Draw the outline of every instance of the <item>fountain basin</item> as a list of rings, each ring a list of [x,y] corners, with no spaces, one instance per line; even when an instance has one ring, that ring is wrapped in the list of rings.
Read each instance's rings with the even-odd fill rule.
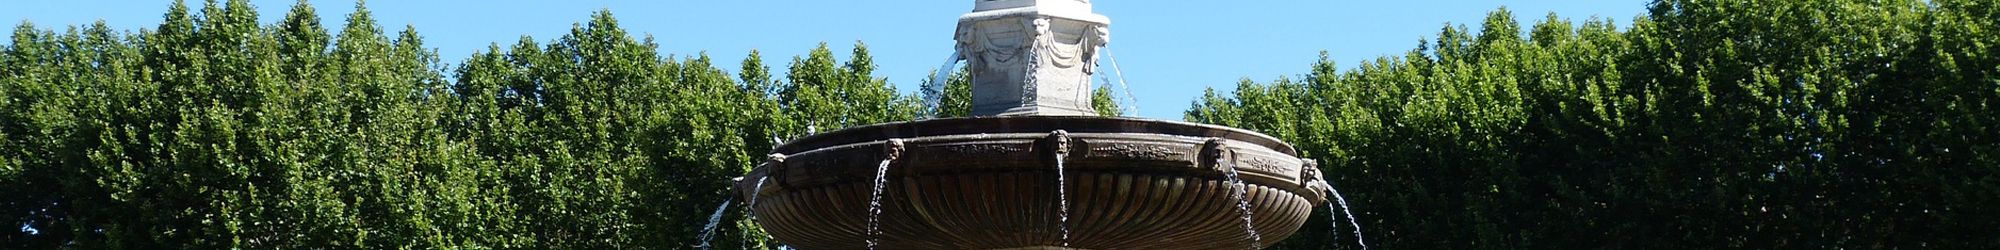
[[[738,199],[750,200],[757,220],[776,240],[800,249],[866,249],[869,202],[878,165],[890,158],[880,217],[879,247],[887,249],[994,249],[1060,247],[1064,242],[1059,226],[1057,156],[1064,157],[1069,236],[1067,249],[1186,249],[1241,248],[1251,243],[1233,193],[1237,188],[1227,176],[1230,167],[1239,173],[1262,245],[1267,246],[1293,234],[1328,194],[1312,161],[1300,159],[1289,145],[1266,135],[1215,125],[1128,118],[1080,116],[1018,116],[941,119],[871,125],[809,136],[777,147],[771,157],[734,185]]]

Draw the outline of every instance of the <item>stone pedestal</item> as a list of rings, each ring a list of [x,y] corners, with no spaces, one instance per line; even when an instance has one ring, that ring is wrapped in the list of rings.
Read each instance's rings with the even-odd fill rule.
[[[1098,50],[1108,42],[1108,18],[1092,12],[1088,0],[977,0],[974,11],[961,17],[956,35],[957,49],[966,61],[971,74],[972,90],[971,116],[1017,116],[1034,115],[1053,116],[1096,115],[1091,104],[1092,76],[1098,57]]]

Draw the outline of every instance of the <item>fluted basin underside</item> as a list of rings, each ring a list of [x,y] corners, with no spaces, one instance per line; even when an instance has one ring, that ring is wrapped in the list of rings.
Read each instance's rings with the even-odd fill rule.
[[[1258,245],[1269,245],[1294,233],[1326,195],[1312,162],[1299,159],[1288,145],[1264,135],[1221,126],[1124,118],[1033,116],[947,119],[873,125],[811,136],[780,146],[772,158],[738,183],[739,196],[756,199],[753,209],[760,224],[778,241],[802,249],[864,249],[870,196],[877,167],[882,160],[892,158],[882,201],[880,247],[887,249],[993,249],[1060,246],[1063,242],[1059,227],[1056,157],[1062,157],[1068,208],[1069,247],[1088,249],[1237,249],[1251,244],[1226,171],[1232,166],[1240,175],[1261,241]]]

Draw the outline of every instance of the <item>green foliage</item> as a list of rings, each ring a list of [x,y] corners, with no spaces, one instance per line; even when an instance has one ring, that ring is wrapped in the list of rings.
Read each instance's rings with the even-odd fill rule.
[[[729,180],[747,171],[780,140],[803,135],[810,123],[822,130],[909,119],[916,114],[914,98],[900,95],[876,75],[866,47],[858,44],[847,63],[836,65],[824,44],[777,80],[754,52],[736,74],[727,73],[705,56],[661,56],[652,40],[627,34],[609,12],[600,12],[559,38],[542,43],[526,36],[511,46],[494,45],[447,70],[413,27],[388,34],[359,3],[337,37],[329,34],[311,5],[300,1],[274,25],[263,26],[247,1],[207,1],[198,12],[175,2],[157,28],[130,34],[114,31],[101,24],[55,32],[23,22],[0,58],[0,146],[0,200],[0,223],[22,230],[0,230],[0,248],[273,249],[322,248],[397,249],[550,249],[689,248],[718,201],[726,199]],[[717,231],[719,248],[771,247],[766,236],[738,211]]]
[[[965,117],[970,115],[971,101],[971,89],[969,76],[969,72],[964,69],[960,69],[951,73],[946,79],[945,89],[937,108],[938,110],[937,117]],[[938,72],[933,72],[932,75],[927,76],[926,79],[935,79]],[[926,80],[925,86],[932,86],[930,81],[934,80]]]
[[[856,42],[848,63],[837,63],[830,50],[824,42],[810,51],[806,57],[794,57],[789,66],[787,80],[779,85],[776,99],[786,115],[797,118],[798,122],[791,137],[848,127],[912,119],[922,112],[916,107],[920,99],[900,95],[882,78],[873,76],[874,67],[866,45]]]
[[[971,99],[971,88],[969,80],[969,72],[962,68],[946,78],[945,90],[941,97],[936,117],[966,117],[970,115]],[[1108,85],[1095,88],[1092,97],[1092,108],[1101,116],[1122,116],[1124,112],[1119,105],[1112,89]],[[923,86],[929,86],[936,76],[934,72],[925,78]]]
[[[918,101],[877,76],[867,45],[857,43],[842,62],[825,43],[787,63],[785,76],[775,75],[755,51],[731,74],[704,55],[660,55],[653,38],[627,34],[609,12],[599,12],[557,39],[496,44],[447,70],[413,27],[388,34],[359,3],[337,37],[329,33],[310,4],[299,2],[275,24],[265,25],[247,1],[204,1],[198,11],[176,1],[155,28],[123,33],[100,23],[57,31],[22,22],[0,53],[0,191],[0,226],[0,248],[251,249],[369,248],[555,249],[690,248],[733,176],[740,176],[781,140],[853,126],[913,119],[922,114]],[[1992,248],[2000,197],[2000,57],[2000,5],[1981,0],[1807,1],[1675,1],[1659,1],[1627,28],[1599,18],[1576,24],[1553,15],[1524,28],[1506,9],[1491,13],[1478,32],[1454,25],[1403,55],[1374,59],[1342,72],[1324,54],[1303,76],[1266,82],[1242,81],[1228,93],[1209,90],[1185,114],[1187,120],[1253,129],[1294,143],[1346,192],[1374,246],[1386,248]],[[1352,239],[1322,211],[1281,249],[1331,248]],[[718,248],[767,248],[775,245],[737,209],[714,237]],[[948,76],[939,117],[965,116],[970,89],[963,71]],[[1092,107],[1107,116],[1120,113],[1110,89],[1099,87]]]
[[[1118,101],[1113,96],[1112,90],[1108,85],[1095,88],[1092,93],[1091,102],[1093,110],[1101,116],[1119,116],[1123,115],[1123,111],[1120,107]]]
[[[1319,160],[1329,178],[1347,193],[1374,247],[1430,249],[1656,248],[1991,248],[2000,220],[1990,216],[1999,205],[2000,127],[2000,38],[1995,4],[1988,1],[1682,1],[1656,1],[1649,14],[1622,31],[1608,20],[1592,19],[1577,25],[1552,14],[1524,30],[1505,9],[1490,13],[1478,34],[1459,26],[1446,26],[1435,44],[1424,43],[1405,55],[1367,61],[1351,70],[1338,71],[1324,54],[1302,81],[1283,79],[1268,83],[1244,81],[1229,95],[1210,90],[1185,114],[1188,120],[1254,129],[1295,143],[1305,156]],[[1322,212],[1283,248],[1321,248],[1350,245],[1349,228],[1335,229]]]

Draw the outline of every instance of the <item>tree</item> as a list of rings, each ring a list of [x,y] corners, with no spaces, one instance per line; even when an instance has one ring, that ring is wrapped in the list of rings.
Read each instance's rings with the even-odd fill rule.
[[[496,43],[446,70],[414,26],[390,34],[358,3],[337,37],[322,27],[312,6],[300,0],[275,24],[261,24],[247,1],[204,1],[198,11],[177,0],[154,28],[124,33],[101,23],[55,30],[23,22],[0,50],[0,191],[0,232],[0,248],[367,248],[502,248],[509,249],[690,248],[718,202],[731,198],[729,184],[786,139],[848,127],[915,119],[922,113],[918,97],[897,92],[876,70],[868,46],[857,42],[843,62],[825,44],[792,60],[779,78],[756,51],[729,73],[704,54],[662,55],[653,37],[629,34],[608,11],[599,11],[557,39]],[[1346,193],[1372,246],[1387,248],[1991,248],[2000,205],[2000,114],[2000,6],[1976,0],[1772,1],[1661,0],[1626,27],[1598,17],[1575,23],[1552,14],[1525,28],[1505,9],[1490,13],[1477,30],[1450,24],[1413,49],[1340,69],[1324,53],[1301,74],[1264,82],[1245,80],[1226,92],[1210,89],[1184,113],[1187,120],[1256,130],[1292,143]],[[1346,248],[1351,230],[1330,213],[1319,213],[1279,249]],[[724,249],[773,246],[737,204],[710,245]],[[971,95],[963,71],[955,71],[945,83],[940,116],[965,116]],[[1092,107],[1107,116],[1120,112],[1109,88],[1098,87]]]
[[[1091,98],[1093,110],[1101,116],[1122,116],[1123,112],[1116,98],[1113,97],[1112,89],[1108,86],[1099,86],[1093,90]]]
[[[1966,192],[1996,185],[1991,179],[1946,176],[1991,176],[1992,132],[1991,104],[1996,66],[1989,53],[1992,36],[1975,35],[1994,28],[1990,7],[1959,1],[1784,1],[1752,3],[1690,0],[1657,2],[1625,32],[1602,18],[1576,25],[1553,15],[1525,30],[1503,9],[1490,13],[1478,33],[1447,24],[1434,44],[1423,44],[1403,56],[1380,58],[1341,72],[1323,57],[1299,85],[1283,78],[1271,83],[1244,82],[1227,96],[1211,90],[1187,112],[1187,120],[1250,128],[1297,143],[1302,154],[1319,160],[1332,181],[1347,189],[1374,246],[1417,248],[1535,248],[1640,247],[1735,248],[1946,246],[1975,248],[1996,243],[1948,232],[1984,232],[2000,221],[1945,211],[1986,211],[1993,198]],[[1317,248],[1329,237],[1295,237],[1280,247]],[[1304,235],[1326,231],[1328,223],[1308,223]]]

